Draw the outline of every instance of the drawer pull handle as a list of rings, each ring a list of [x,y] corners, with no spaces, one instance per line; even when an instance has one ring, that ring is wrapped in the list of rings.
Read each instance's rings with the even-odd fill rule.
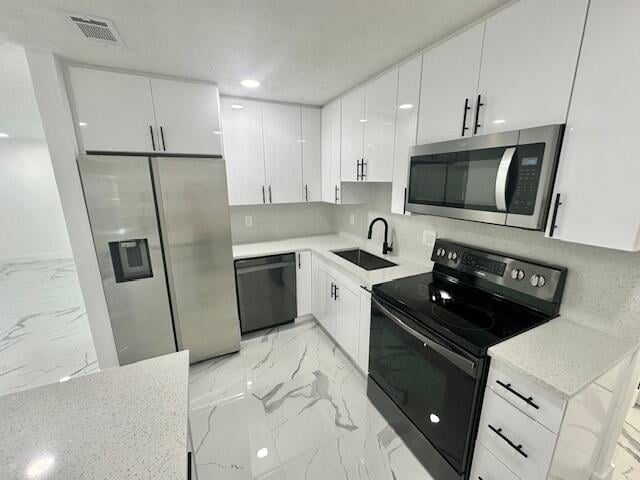
[[[506,384],[499,380],[497,380],[496,383],[508,391],[522,400],[535,409],[539,409],[539,406],[533,402],[533,397],[526,397],[512,388],[510,383]]]
[[[522,444],[515,444],[508,438],[502,433],[502,428],[496,428],[489,424],[488,423],[488,427],[509,445],[521,455],[525,458],[528,458],[528,456],[522,449]]]

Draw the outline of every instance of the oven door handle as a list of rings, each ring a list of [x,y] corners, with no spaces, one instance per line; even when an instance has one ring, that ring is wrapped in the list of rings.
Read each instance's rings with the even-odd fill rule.
[[[406,332],[423,343],[425,347],[427,346],[471,376],[475,376],[476,372],[476,362],[459,354],[418,332],[405,323],[405,322],[374,298],[371,298],[372,303],[387,317]]]
[[[505,149],[499,165],[496,177],[495,190],[496,206],[499,211],[503,212],[507,212],[507,201],[506,196],[508,177],[509,170],[516,151],[516,147],[510,147]]]

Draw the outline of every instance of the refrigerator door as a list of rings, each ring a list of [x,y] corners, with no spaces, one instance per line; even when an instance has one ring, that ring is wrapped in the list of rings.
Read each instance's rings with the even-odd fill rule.
[[[152,161],[161,227],[178,345],[179,349],[189,349],[191,363],[240,350],[240,331],[237,307],[225,162],[222,158],[156,157]]]
[[[99,155],[91,156],[84,155],[77,158],[98,261],[119,361],[123,365],[176,351],[176,347],[166,282],[149,161],[148,157],[106,156]]]

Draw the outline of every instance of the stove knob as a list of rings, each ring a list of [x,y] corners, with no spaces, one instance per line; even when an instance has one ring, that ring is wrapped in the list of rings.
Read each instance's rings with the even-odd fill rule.
[[[444,257],[446,253],[446,250],[443,248],[441,247],[437,249],[436,254],[439,257]]]
[[[514,269],[511,271],[511,275],[512,279],[519,281],[525,278],[525,273],[523,270],[519,269]]]
[[[530,281],[531,285],[535,287],[542,287],[546,284],[546,280],[544,276],[539,274],[535,274],[531,276]]]
[[[457,262],[458,256],[457,252],[453,251],[450,251],[448,255],[449,260],[451,260],[455,262]]]

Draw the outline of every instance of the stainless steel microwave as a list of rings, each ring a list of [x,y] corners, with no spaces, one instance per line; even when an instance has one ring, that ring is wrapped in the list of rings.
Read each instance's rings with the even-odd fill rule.
[[[473,137],[412,147],[410,151],[409,174],[405,206],[407,211],[419,214],[434,215],[537,230],[544,230],[546,222],[564,129],[564,124],[558,124]]]

